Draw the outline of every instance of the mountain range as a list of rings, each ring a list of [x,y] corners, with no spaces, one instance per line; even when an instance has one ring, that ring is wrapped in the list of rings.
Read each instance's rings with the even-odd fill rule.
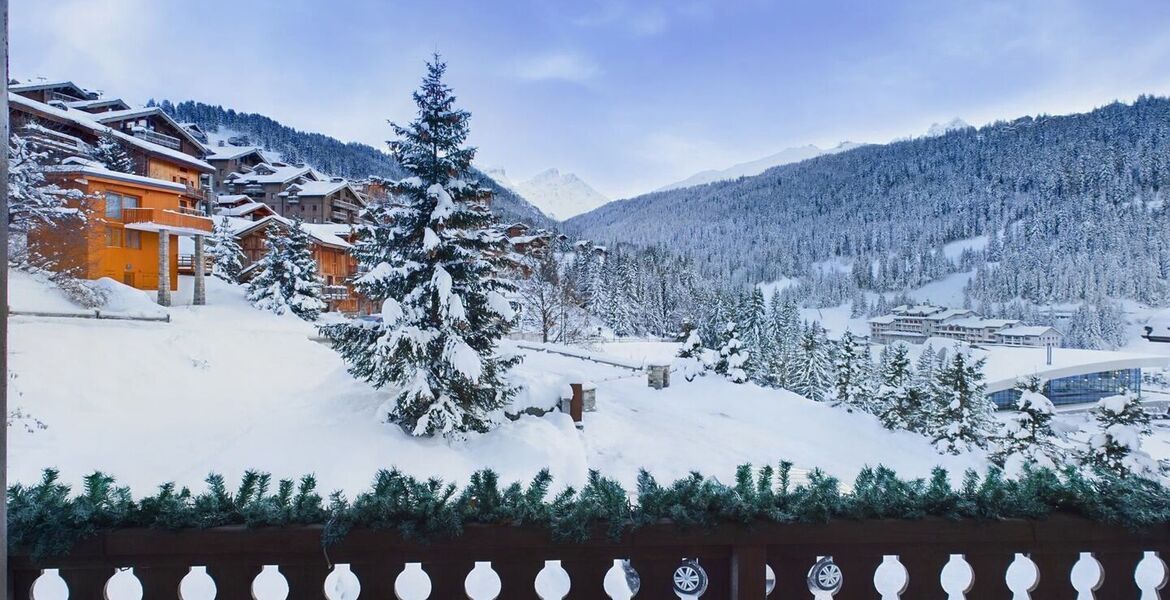
[[[826,150],[812,144],[789,148],[759,159],[734,165],[725,169],[701,171],[683,180],[662,187],[654,191],[663,191],[700,185],[718,181],[735,179],[741,177],[757,175],[773,167],[794,163],[823,155],[841,152],[862,146],[863,144],[846,141]]]
[[[597,208],[610,201],[607,197],[598,192],[574,173],[561,173],[556,167],[544,171],[527,180],[520,182],[512,182],[503,169],[487,169],[484,173],[497,182],[518,194],[551,218],[558,220],[564,220]]]

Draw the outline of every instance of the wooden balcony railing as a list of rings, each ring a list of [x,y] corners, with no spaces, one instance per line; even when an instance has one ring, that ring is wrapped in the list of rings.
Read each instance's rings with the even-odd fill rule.
[[[127,224],[152,224],[161,229],[171,228],[182,230],[191,230],[210,233],[214,229],[214,224],[211,218],[198,214],[188,214],[193,211],[183,211],[177,207],[173,209],[141,208],[122,208],[122,221]]]
[[[214,580],[214,598],[225,600],[284,598],[290,600],[358,598],[376,600],[426,597],[442,600],[465,598],[602,600],[610,597],[605,588],[637,587],[636,600],[676,600],[675,581],[686,587],[697,570],[679,570],[683,559],[697,560],[708,585],[701,598],[713,600],[809,599],[811,586],[835,587],[837,591],[815,595],[822,599],[934,599],[1007,600],[1013,598],[1126,600],[1155,599],[1166,580],[1166,566],[1154,553],[1170,553],[1170,527],[1135,530],[1062,515],[1038,521],[953,521],[930,518],[914,521],[833,521],[827,524],[754,524],[682,529],[667,523],[640,528],[613,540],[600,530],[586,543],[552,543],[548,531],[509,526],[470,525],[455,539],[425,543],[407,541],[393,531],[360,529],[349,532],[340,542],[323,547],[319,526],[249,529],[237,526],[174,532],[149,529],[128,529],[105,532],[81,542],[65,558],[38,560],[16,553],[8,564],[16,600],[32,599],[34,584],[49,590],[59,575],[73,599],[103,598],[110,577],[136,577],[145,600],[204,598],[181,590]]]
[[[131,133],[133,136],[162,146],[176,150],[181,149],[181,140],[176,137],[156,132],[140,126],[132,127]]]
[[[323,299],[337,301],[342,301],[349,298],[349,289],[343,285],[327,285],[322,288]]]

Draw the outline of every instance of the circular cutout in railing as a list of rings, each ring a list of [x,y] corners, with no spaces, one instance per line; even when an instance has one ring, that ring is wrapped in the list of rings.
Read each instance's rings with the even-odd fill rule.
[[[831,556],[825,556],[816,562],[810,570],[807,577],[807,584],[811,593],[825,592],[835,595],[841,588],[843,581],[843,574],[841,570],[834,562]]]
[[[673,588],[676,593],[692,597],[699,597],[704,594],[708,586],[708,577],[706,572],[699,564],[698,559],[684,559],[680,565],[673,573]]]

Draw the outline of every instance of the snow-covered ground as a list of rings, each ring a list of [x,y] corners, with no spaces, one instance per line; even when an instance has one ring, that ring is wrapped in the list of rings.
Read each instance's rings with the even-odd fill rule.
[[[561,413],[509,421],[491,433],[456,442],[414,438],[379,420],[387,394],[350,377],[335,352],[314,338],[314,327],[291,316],[277,317],[254,309],[244,301],[241,289],[213,279],[208,282],[209,305],[170,307],[171,323],[16,317],[10,321],[13,404],[48,426],[43,431],[12,427],[9,468],[12,481],[34,482],[44,467],[58,467],[70,483],[99,468],[142,492],[168,480],[198,487],[210,471],[235,479],[248,467],[269,471],[281,478],[316,472],[323,489],[364,490],[378,469],[396,466],[411,474],[463,480],[474,470],[491,466],[506,480],[527,479],[547,466],[561,485],[579,485],[593,467],[633,488],[638,469],[645,467],[667,481],[696,470],[728,480],[738,464],[791,460],[803,471],[817,466],[848,481],[866,464],[886,463],[905,476],[923,476],[936,464],[957,471],[986,464],[982,455],[940,456],[918,435],[885,431],[872,417],[844,412],[783,391],[733,384],[712,376],[659,391],[649,389],[644,375],[629,370],[549,353],[520,350],[526,359],[515,371],[515,380],[526,386],[519,403],[552,406],[568,381],[591,381],[597,384],[598,412],[586,413],[583,432]],[[14,285],[14,302],[33,304],[66,301],[33,280]],[[616,344],[599,349],[630,358],[673,354],[668,344]]]

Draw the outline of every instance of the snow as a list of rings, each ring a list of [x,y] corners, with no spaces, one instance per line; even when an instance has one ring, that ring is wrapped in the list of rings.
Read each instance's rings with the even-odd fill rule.
[[[168,480],[200,488],[208,472],[219,472],[231,479],[254,467],[284,478],[316,472],[323,490],[362,491],[378,469],[396,466],[418,477],[440,476],[462,482],[475,470],[491,466],[505,481],[526,480],[547,466],[561,485],[582,485],[590,468],[597,468],[633,490],[639,468],[648,468],[663,481],[681,477],[694,469],[728,480],[738,464],[793,460],[802,472],[818,466],[849,482],[866,464],[886,463],[905,477],[925,477],[936,463],[957,472],[986,465],[982,455],[939,456],[920,435],[885,430],[870,416],[845,412],[789,393],[707,376],[659,391],[648,388],[644,372],[506,344],[501,350],[519,352],[525,361],[513,370],[513,382],[524,386],[512,408],[555,406],[565,384],[591,382],[597,386],[597,412],[587,413],[582,432],[561,412],[504,421],[498,430],[459,441],[416,438],[380,421],[390,390],[377,391],[351,377],[337,354],[317,340],[314,326],[290,315],[277,316],[249,307],[240,287],[208,279],[208,305],[171,307],[171,323],[13,317],[11,321],[13,408],[20,407],[49,426],[34,432],[11,430],[10,477],[17,482],[34,482],[45,466],[59,467],[65,480],[78,485],[82,476],[99,468],[143,493]],[[35,290],[36,281],[15,274],[14,296],[37,306],[61,306],[52,289]],[[180,290],[190,290],[190,278],[181,278]],[[850,445],[835,443],[845,434]]]
[[[555,168],[541,172],[529,180],[513,184],[499,171],[500,177],[492,176],[497,182],[511,189],[551,218],[558,220],[563,220],[592,210],[609,202],[609,198],[600,193],[573,173],[561,173]]]
[[[948,259],[954,261],[958,261],[965,250],[979,251],[985,249],[989,241],[988,235],[975,236],[975,237],[958,240],[948,243],[943,246],[943,255]]]
[[[972,127],[959,117],[955,117],[944,123],[932,123],[923,137],[938,137],[954,131],[970,128]]]

